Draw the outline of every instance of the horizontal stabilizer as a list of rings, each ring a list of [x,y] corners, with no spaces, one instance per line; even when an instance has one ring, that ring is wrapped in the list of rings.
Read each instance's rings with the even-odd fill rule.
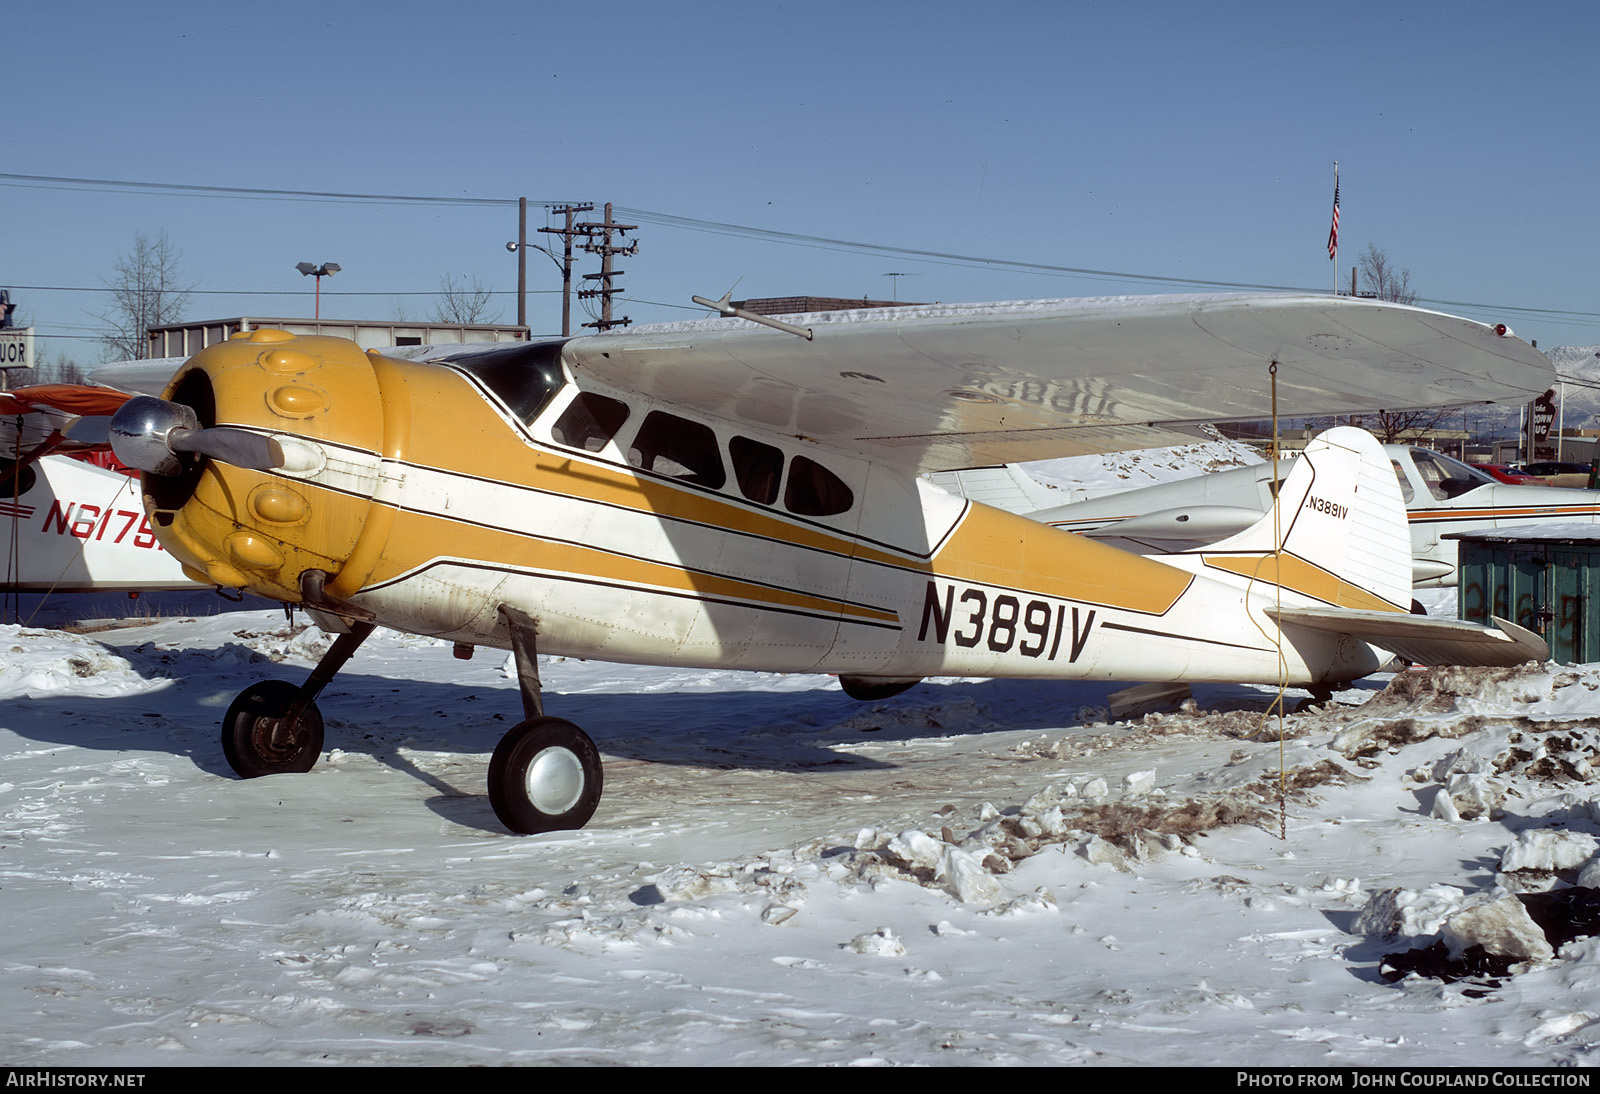
[[[1315,607],[1271,609],[1266,613],[1284,625],[1346,635],[1382,648],[1408,660],[1424,665],[1511,666],[1533,660],[1542,661],[1549,657],[1549,646],[1539,635],[1496,616],[1491,627],[1470,622],[1398,613]]]
[[[1262,520],[1261,510],[1238,506],[1198,505],[1184,508],[1174,508],[1135,516],[1083,532],[1086,537],[1098,539],[1121,538],[1143,541],[1186,543],[1207,543],[1240,533]]]

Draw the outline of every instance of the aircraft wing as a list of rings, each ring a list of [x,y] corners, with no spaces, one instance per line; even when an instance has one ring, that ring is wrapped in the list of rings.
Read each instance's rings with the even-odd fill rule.
[[[125,392],[160,397],[176,372],[190,358],[186,357],[168,357],[130,361],[114,362],[102,365],[89,374],[93,383]]]
[[[787,316],[785,322],[812,330],[811,340],[738,319],[707,319],[573,339],[563,351],[575,371],[659,401],[803,437],[915,473],[1185,443],[1201,422],[1266,418],[1272,410],[1272,366],[1275,362],[1279,415],[1293,416],[1529,399],[1553,384],[1553,370],[1541,353],[1501,329],[1427,310],[1345,296],[1216,294],[918,306]]]
[[[104,446],[103,428],[97,432],[95,424],[103,425],[130,396],[103,388],[72,384],[47,384],[25,387],[0,393],[0,459],[31,463],[51,451]]]
[[[1493,627],[1464,621],[1405,614],[1318,607],[1270,610],[1266,613],[1286,625],[1351,636],[1419,664],[1443,664],[1481,666],[1512,666],[1532,660],[1542,661],[1549,657],[1548,645],[1540,636],[1508,621],[1493,616]]]

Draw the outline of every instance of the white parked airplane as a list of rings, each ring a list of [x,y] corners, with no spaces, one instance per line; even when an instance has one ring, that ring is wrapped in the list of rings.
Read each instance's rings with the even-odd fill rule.
[[[1409,445],[1384,445],[1406,507],[1411,541],[1413,587],[1450,587],[1457,583],[1458,541],[1442,537],[1455,532],[1471,532],[1529,524],[1568,521],[1591,524],[1600,519],[1600,493],[1591,490],[1505,484],[1445,454]],[[1274,471],[1268,462],[1029,511],[1030,518],[1146,555],[1191,549],[1236,532],[1258,520],[1271,504]],[[1276,472],[1281,479],[1293,464],[1283,461]],[[968,484],[976,490],[974,472],[967,472]]]
[[[177,373],[162,399],[133,399],[113,420],[112,443],[122,462],[142,468],[146,508],[158,536],[195,579],[304,606],[340,639],[303,685],[271,680],[243,691],[223,719],[223,749],[243,777],[310,769],[324,736],[314,699],[375,625],[515,651],[527,719],[503,738],[489,766],[489,799],[502,822],[519,833],[583,826],[597,807],[603,777],[597,748],[577,726],[543,714],[536,651],[629,662],[837,674],[852,696],[884,697],[931,675],[1280,682],[1321,692],[1375,670],[1389,650],[1420,660],[1507,664],[1545,655],[1540,639],[1503,621],[1492,627],[1408,616],[1410,566],[1398,487],[1376,443],[1358,430],[1331,431],[1302,461],[1273,513],[1208,550],[1153,560],[950,495],[918,478],[924,471],[1176,443],[1198,422],[1261,416],[1275,399],[1283,415],[1526,398],[1551,384],[1549,363],[1505,330],[1418,309],[1329,296],[1188,296],[917,307],[790,317],[781,330],[720,318],[547,343],[401,361],[343,340],[260,330],[202,351]]]
[[[144,511],[137,479],[64,456],[47,456],[13,473],[9,461],[0,460],[0,587],[23,592],[133,592],[196,588],[179,564],[160,544]]]
[[[80,427],[99,418],[99,448],[104,449],[105,421],[129,396],[120,392],[77,385],[41,385],[0,393],[0,588],[22,592],[149,591],[195,587],[155,537],[143,508],[138,483],[128,475],[53,453],[97,447],[80,439]]]

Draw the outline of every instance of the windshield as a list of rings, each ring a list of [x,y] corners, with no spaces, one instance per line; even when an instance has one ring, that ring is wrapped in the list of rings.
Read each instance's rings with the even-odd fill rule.
[[[1421,479],[1436,500],[1446,500],[1495,481],[1490,476],[1460,461],[1432,450],[1413,447],[1408,449],[1413,463]]]

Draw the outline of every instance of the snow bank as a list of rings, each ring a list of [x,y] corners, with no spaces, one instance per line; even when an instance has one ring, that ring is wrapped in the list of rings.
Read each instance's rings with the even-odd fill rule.
[[[126,660],[87,637],[63,632],[30,629],[15,625],[0,625],[0,699],[25,697],[37,699],[76,696],[103,698],[141,694],[170,686],[172,680],[142,678]]]

